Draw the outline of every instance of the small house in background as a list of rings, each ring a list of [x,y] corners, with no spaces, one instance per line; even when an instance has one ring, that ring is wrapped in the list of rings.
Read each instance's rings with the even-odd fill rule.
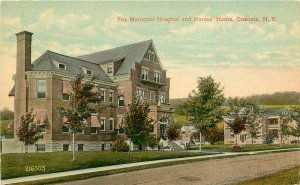
[[[263,115],[260,117],[258,117],[259,126],[257,127],[259,128],[258,133],[259,137],[258,138],[253,140],[254,145],[255,144],[280,144],[281,142],[281,131],[280,127],[283,122],[283,118],[282,114],[283,114],[285,110],[283,109],[272,109],[268,110],[265,110]],[[224,119],[224,143],[227,144],[234,144],[236,139],[235,140],[235,135],[230,131],[227,124],[225,124],[232,120],[226,117]],[[252,140],[249,136],[249,134],[248,130],[246,130],[241,132],[241,133],[237,135],[237,143],[240,145],[248,144],[252,144]],[[299,139],[293,136],[282,137],[283,143],[288,144],[289,144]],[[295,120],[291,119],[288,123],[289,126],[294,128],[297,126],[297,122]]]

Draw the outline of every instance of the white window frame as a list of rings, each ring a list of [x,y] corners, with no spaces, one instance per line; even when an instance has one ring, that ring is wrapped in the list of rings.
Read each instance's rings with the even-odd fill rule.
[[[107,64],[107,74],[113,74],[114,73],[113,64]],[[111,67],[111,71],[109,70]]]
[[[155,100],[156,98],[156,92],[154,91],[150,91],[149,94],[149,100]],[[154,94],[154,95],[153,96],[153,94]]]
[[[109,121],[109,130],[112,131],[114,130],[114,118],[110,118]],[[112,129],[111,129],[110,125],[111,127],[111,121],[112,123]]]
[[[38,100],[39,99],[46,99],[47,95],[47,80],[45,79],[37,79],[36,90]],[[42,84],[39,83],[42,81],[46,82],[43,84],[45,86],[45,90],[44,91],[45,97],[39,97],[39,93],[41,92],[42,93],[40,90],[40,88]]]
[[[63,134],[70,133],[70,128],[68,124],[63,124],[62,131]],[[63,128],[64,126],[68,128],[68,132],[64,132]]]
[[[125,107],[125,99],[123,95],[121,96],[119,96],[118,101],[118,106],[121,107]],[[120,99],[123,98],[123,100],[122,100],[124,105],[120,105]]]
[[[106,89],[100,89],[99,94],[100,92],[100,96],[102,93],[103,91],[103,102],[105,102],[105,99]]]
[[[161,73],[157,71],[155,71],[154,74],[154,82],[156,83],[160,83],[161,81]]]
[[[162,93],[161,92],[159,101],[162,103],[166,103],[166,93]]]
[[[142,71],[142,80],[144,80],[148,81],[149,75],[148,76],[149,72],[149,69],[148,68],[144,68],[143,66]]]
[[[149,50],[148,51],[148,60],[154,62],[154,58],[155,58],[154,52],[153,52]]]
[[[109,91],[109,103],[114,103],[114,95],[115,97],[114,93],[115,95],[114,91]]]
[[[145,91],[141,89],[137,89],[136,92],[136,98],[141,101],[144,101],[144,99],[145,95],[144,97]]]
[[[91,134],[97,134],[98,132],[97,127],[91,127]],[[92,132],[92,128],[96,128],[96,132],[94,133]]]
[[[89,69],[85,69],[87,70],[85,71],[87,75],[88,75],[92,76],[93,74],[93,70]],[[92,74],[88,74],[88,71],[92,72],[90,73]]]
[[[46,150],[46,145],[44,144],[36,144],[36,151],[39,152],[45,152]],[[38,150],[39,147],[37,146],[44,146],[44,150]]]
[[[84,133],[84,128],[78,128],[82,130],[82,132],[78,132],[76,128],[76,134],[84,134],[85,132]]]
[[[66,68],[66,64],[62,63],[58,63],[58,69],[65,70],[66,70],[67,66]],[[64,66],[62,67],[62,69],[60,65]]]
[[[106,119],[102,117],[100,119],[100,131],[105,131],[106,130],[105,126],[107,125],[105,125]],[[103,122],[103,128],[102,130],[101,126]]]

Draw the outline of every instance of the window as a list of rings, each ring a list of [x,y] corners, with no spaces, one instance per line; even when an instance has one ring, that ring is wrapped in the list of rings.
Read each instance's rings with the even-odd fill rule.
[[[63,151],[69,151],[69,144],[63,144]]]
[[[245,142],[247,138],[247,135],[245,134],[241,134],[240,137],[241,142]]]
[[[66,124],[64,124],[62,128],[62,132],[65,133],[69,133],[69,126]]]
[[[78,151],[83,151],[83,149],[84,145],[82,144],[78,144]]]
[[[91,134],[97,134],[97,127],[91,127]]]
[[[70,95],[66,93],[63,93],[63,100],[69,101],[70,99]]]
[[[166,103],[166,94],[161,94],[160,97],[160,102],[162,103]]]
[[[150,91],[149,98],[151,100],[155,100],[156,98],[156,92],[154,91]]]
[[[230,133],[230,138],[233,139],[234,137],[234,133]]]
[[[59,69],[66,70],[66,65],[61,63],[59,63],[58,66]]]
[[[110,118],[109,123],[109,128],[110,130],[114,130],[114,122],[113,118]]]
[[[102,119],[100,121],[100,130],[104,131],[105,129],[105,121],[106,120]]]
[[[82,128],[77,128],[76,130],[77,134],[84,134],[84,129]]]
[[[144,99],[144,91],[139,89],[136,91],[136,96],[137,100],[143,101]]]
[[[89,69],[87,69],[86,72],[87,75],[93,75],[93,71]]]
[[[36,144],[36,151],[45,151],[45,144]]]
[[[142,80],[148,80],[148,69],[143,68],[142,71]]]
[[[160,83],[160,73],[156,72],[154,72],[154,82],[156,83]]]
[[[102,102],[105,102],[105,91],[106,90],[102,89],[100,91],[100,98]]]
[[[148,51],[148,58],[149,60],[154,62],[154,56],[155,58],[154,52],[150,51]]]
[[[46,133],[46,125],[38,125],[39,129],[41,133]]]
[[[109,92],[109,102],[112,103],[114,102],[114,92]]]
[[[269,124],[278,124],[278,119],[274,118],[276,119],[271,119],[267,120],[269,121]]]
[[[38,80],[37,83],[37,97],[40,98],[46,98],[46,80]]]
[[[125,103],[124,96],[120,96],[118,102],[118,106],[121,107],[125,106]]]
[[[109,74],[113,74],[113,65],[112,64],[108,64],[107,67],[107,73]]]
[[[101,144],[101,150],[104,151],[105,149],[105,144]]]

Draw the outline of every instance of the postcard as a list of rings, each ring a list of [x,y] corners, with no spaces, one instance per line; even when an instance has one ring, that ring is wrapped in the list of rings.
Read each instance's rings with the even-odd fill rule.
[[[300,5],[298,1],[283,2],[279,1],[211,1],[61,1],[2,1],[0,22],[1,96],[0,112],[1,124],[1,184],[182,184],[266,184],[299,184],[300,73],[300,19]]]

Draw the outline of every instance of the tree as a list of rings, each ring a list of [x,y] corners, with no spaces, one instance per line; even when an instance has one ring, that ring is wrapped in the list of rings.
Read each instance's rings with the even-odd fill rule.
[[[235,136],[235,144],[237,147],[237,135],[241,133],[243,131],[247,129],[247,121],[249,114],[250,110],[246,103],[243,99],[235,98],[229,102],[229,104],[230,110],[227,117],[228,118],[227,123],[228,128]]]
[[[300,133],[300,107],[299,105],[297,106],[293,106],[290,108],[292,112],[291,114],[291,118],[296,121],[297,121],[297,125],[293,128],[291,128],[291,135],[292,135],[298,138],[298,142],[299,141]]]
[[[36,143],[38,140],[43,138],[43,136],[38,126],[34,121],[35,116],[32,111],[26,113],[26,114],[21,116],[21,121],[19,126],[17,130],[17,135],[19,138],[19,140],[23,142],[23,146],[25,145],[25,151],[27,151],[27,147]],[[21,148],[23,149],[23,147]]]
[[[281,114],[280,132],[281,147],[283,144],[283,140],[287,138],[288,136],[292,134],[292,129],[291,125],[288,124],[290,123],[292,119],[291,114],[288,110],[284,110]]]
[[[172,124],[170,125],[169,126],[166,131],[167,136],[168,140],[172,142],[172,141],[177,139],[180,138],[180,131],[179,129],[175,127],[176,126]]]
[[[125,152],[129,151],[129,147],[127,143],[125,142],[126,140],[127,139],[123,136],[118,136],[116,139],[116,140],[112,146],[112,151],[121,152]]]
[[[204,137],[206,141],[210,143],[212,145],[219,141],[222,141],[224,138],[224,131],[223,127],[218,126],[219,124],[215,126],[215,127],[207,129],[207,130],[203,132]]]
[[[4,107],[0,112],[0,116],[1,120],[12,120],[14,117],[14,112],[9,110],[7,107]]]
[[[93,83],[94,77],[85,83],[83,83],[84,76],[79,73],[71,82],[72,91],[70,94],[70,99],[68,107],[58,106],[58,112],[61,117],[66,119],[65,123],[68,125],[71,130],[72,134],[73,148],[73,161],[75,161],[75,142],[74,135],[79,129],[83,129],[86,125],[86,120],[90,117],[92,113],[97,112],[101,112],[102,108],[100,104],[100,100],[96,97],[99,97],[98,93],[91,90],[95,87]],[[90,102],[96,103],[94,107],[90,106]]]
[[[254,139],[256,139],[261,136],[260,135],[259,128],[260,130],[260,124],[259,120],[263,117],[263,112],[261,108],[257,106],[253,105],[252,110],[249,114],[248,116],[247,125],[247,129],[249,134],[248,134],[251,139],[252,146],[254,143]]]
[[[214,128],[222,119],[223,112],[222,105],[225,100],[223,92],[223,88],[220,83],[215,82],[211,76],[206,77],[200,77],[198,81],[197,91],[193,90],[189,96],[188,100],[185,105],[185,108],[190,119],[194,125],[198,127],[200,135],[200,152],[201,150],[201,132],[203,132],[210,128]]]
[[[153,120],[147,116],[150,111],[149,105],[145,103],[138,99],[134,99],[132,103],[132,104],[129,105],[129,108],[125,115],[125,120],[124,124],[126,136],[129,137],[134,144],[138,145],[140,150],[148,143],[150,143],[153,138],[152,137],[151,132],[153,132],[153,126],[152,124]]]

